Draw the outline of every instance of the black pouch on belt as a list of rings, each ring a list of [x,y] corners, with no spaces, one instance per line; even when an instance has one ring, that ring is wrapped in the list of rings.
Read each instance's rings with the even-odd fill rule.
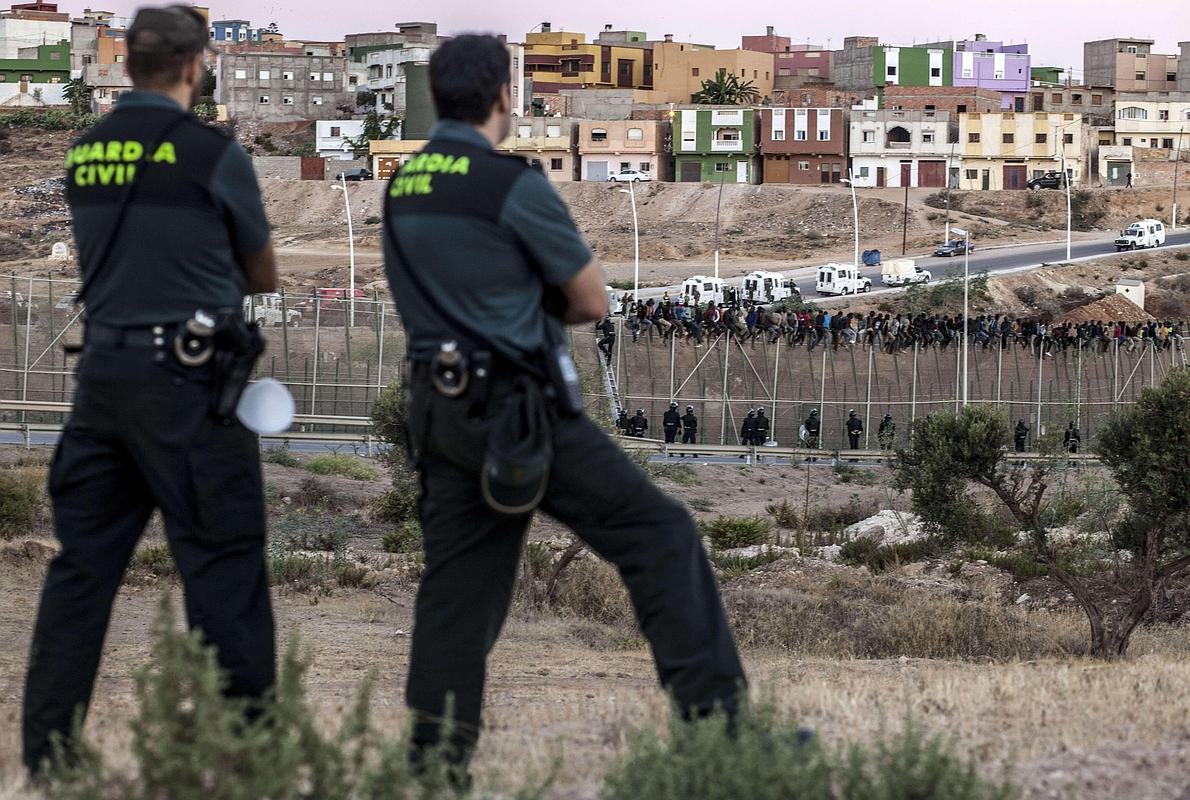
[[[490,418],[492,426],[481,474],[481,489],[486,504],[496,512],[509,515],[527,514],[537,508],[545,494],[552,457],[551,423],[541,387],[531,379],[523,376],[517,379],[514,390],[502,400],[497,412]]]
[[[265,349],[265,342],[257,322],[246,323],[240,314],[228,314],[219,319],[214,334],[216,387],[213,398],[212,413],[217,419],[225,421],[233,418],[241,396],[247,385],[256,362]]]

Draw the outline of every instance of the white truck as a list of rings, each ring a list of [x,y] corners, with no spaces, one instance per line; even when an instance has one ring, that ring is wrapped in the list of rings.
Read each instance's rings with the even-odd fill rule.
[[[915,259],[891,259],[881,264],[881,281],[886,286],[901,286],[919,283],[928,283],[932,278],[931,273],[916,265]]]
[[[754,271],[744,277],[741,286],[741,295],[743,299],[761,302],[775,302],[796,296],[800,297],[800,291],[795,282],[791,279],[779,273],[762,271]]]
[[[263,327],[270,327],[284,324],[290,326],[298,326],[302,317],[302,313],[299,309],[282,303],[282,299],[280,293],[269,293],[245,297],[243,304],[243,311],[246,319],[257,322]]]
[[[683,282],[681,291],[683,299],[689,304],[695,302],[704,304],[709,302],[722,303],[724,299],[724,281],[719,278],[697,275]]]
[[[847,264],[831,263],[818,268],[816,279],[816,290],[818,294],[835,296],[852,294],[865,293],[871,291],[871,281],[866,277],[862,276],[854,264]]]
[[[1129,225],[1114,242],[1117,252],[1142,248],[1154,248],[1164,244],[1166,239],[1165,227],[1162,221],[1154,219],[1144,219]]]

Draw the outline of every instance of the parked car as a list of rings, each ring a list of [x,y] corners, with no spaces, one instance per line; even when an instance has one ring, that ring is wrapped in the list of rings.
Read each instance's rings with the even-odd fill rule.
[[[1146,219],[1133,223],[1120,233],[1120,237],[1115,240],[1114,244],[1117,252],[1125,250],[1133,250],[1141,248],[1154,248],[1164,244],[1166,239],[1166,231],[1162,221],[1154,219]]]
[[[796,283],[791,279],[779,273],[763,271],[756,271],[745,276],[741,284],[741,292],[746,299],[761,302],[775,302],[796,296],[800,297],[800,291]]]
[[[626,170],[613,174],[608,177],[608,182],[648,182],[653,180],[649,173],[636,170]]]
[[[1027,188],[1031,190],[1048,189],[1059,189],[1065,187],[1064,173],[1057,171],[1049,171],[1038,177],[1027,182]]]
[[[974,252],[975,248],[974,244],[969,244],[964,240],[953,240],[946,242],[933,252],[935,256],[946,257],[952,257],[964,254],[968,252]]]
[[[919,267],[913,259],[893,259],[883,263],[881,272],[882,282],[887,286],[899,286],[918,283],[928,283],[932,278],[931,273]]]
[[[361,167],[349,169],[336,175],[336,180],[353,181],[359,181],[372,180],[373,176],[372,172],[366,168]]]
[[[683,282],[681,290],[681,299],[688,304],[698,303],[703,304],[710,302],[723,303],[725,299],[724,283],[723,279],[706,276],[696,275]]]

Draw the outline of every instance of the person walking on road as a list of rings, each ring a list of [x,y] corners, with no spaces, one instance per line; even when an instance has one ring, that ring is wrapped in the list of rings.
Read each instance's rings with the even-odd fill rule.
[[[467,764],[480,734],[486,662],[509,609],[525,534],[537,507],[568,527],[619,571],[651,649],[659,678],[683,717],[699,717],[720,708],[731,717],[745,700],[745,675],[696,524],[684,506],[661,491],[586,415],[562,324],[594,323],[606,314],[605,276],[557,192],[540,168],[495,150],[511,131],[510,58],[504,42],[493,36],[459,35],[439,45],[429,60],[429,84],[437,119],[425,148],[393,175],[385,195],[384,226],[385,270],[405,328],[410,366],[408,429],[411,457],[423,487],[419,510],[426,564],[416,599],[406,698],[412,712],[411,763],[421,769],[427,749],[442,744],[457,786],[467,787]],[[472,322],[476,307],[485,308],[484,324]]]
[[[266,215],[250,157],[236,142],[191,114],[202,87],[209,32],[204,18],[191,7],[142,8],[126,31],[126,68],[134,88],[121,94],[114,110],[85,132],[67,152],[67,193],[78,252],[86,317],[74,404],[55,451],[47,483],[60,550],[48,569],[34,626],[23,705],[23,762],[36,777],[45,767],[56,737],[71,757],[73,726],[87,711],[117,590],[146,524],[160,510],[169,547],[181,577],[187,621],[211,645],[226,676],[225,695],[253,700],[250,713],[258,714],[275,681],[274,626],[265,556],[265,508],[257,437],[235,419],[235,404],[244,385],[231,366],[251,368],[262,346],[258,331],[245,323],[240,308],[245,295],[275,291],[276,267]]]

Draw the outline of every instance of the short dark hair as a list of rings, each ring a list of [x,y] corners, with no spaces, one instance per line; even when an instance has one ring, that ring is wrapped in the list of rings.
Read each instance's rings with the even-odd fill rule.
[[[494,36],[469,34],[456,37],[439,46],[430,59],[430,86],[433,100],[438,118],[481,124],[489,118],[503,88],[510,81],[510,59],[504,43]]]
[[[135,85],[144,88],[163,88],[175,85],[181,80],[184,67],[209,46],[207,23],[203,16],[191,6],[174,5],[165,7],[140,9],[126,35],[127,55],[126,68]]]

